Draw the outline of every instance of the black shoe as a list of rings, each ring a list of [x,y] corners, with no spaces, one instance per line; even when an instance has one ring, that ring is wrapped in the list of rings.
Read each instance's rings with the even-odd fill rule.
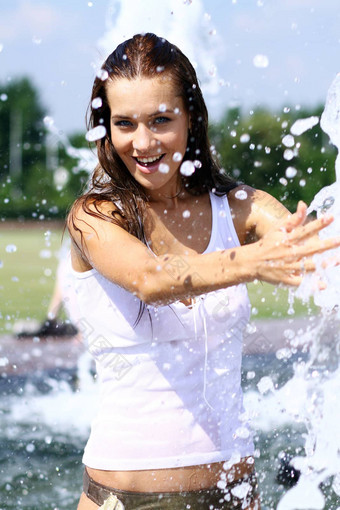
[[[298,481],[301,473],[290,464],[292,457],[285,452],[280,459],[280,464],[276,479],[278,483],[283,485],[286,487],[293,487]]]
[[[77,334],[78,332],[77,328],[69,322],[58,321],[57,319],[46,319],[42,324],[38,330],[30,332],[28,331],[24,331],[17,334],[17,338],[40,337],[44,337],[51,336],[56,337],[73,336]]]

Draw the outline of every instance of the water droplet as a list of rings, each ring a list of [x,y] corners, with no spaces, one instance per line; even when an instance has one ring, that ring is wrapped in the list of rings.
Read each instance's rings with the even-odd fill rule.
[[[281,183],[284,187],[285,186],[289,183],[288,182],[284,177],[282,177],[279,179],[280,185]]]
[[[174,153],[172,158],[174,162],[180,162],[182,160],[183,156],[180,152],[176,152]]]
[[[195,167],[196,168],[198,169],[202,167],[202,165],[201,161],[197,160],[194,160],[193,163]]]
[[[250,138],[250,135],[247,133],[245,133],[240,136],[240,141],[241,143],[245,143],[249,142]]]
[[[39,252],[39,257],[43,259],[48,259],[52,257],[52,253],[51,250],[45,249],[44,249]]]
[[[235,436],[240,438],[244,438],[244,439],[249,437],[250,433],[249,429],[245,427],[238,427],[235,432]]]
[[[294,157],[294,152],[290,149],[286,149],[284,152],[283,156],[285,160],[289,161],[293,159]]]
[[[175,115],[176,114],[179,114],[180,112],[180,110],[177,106],[174,110]]]
[[[191,213],[190,212],[189,210],[184,210],[182,214],[183,218],[189,218]]]
[[[159,172],[164,173],[162,174],[166,174],[168,173],[170,168],[168,167],[170,166],[164,163],[160,163],[159,168]]]
[[[335,201],[335,198],[332,196],[328,196],[324,201],[322,205],[322,212],[326,211],[327,209],[331,208]]]
[[[292,168],[291,166],[286,169],[285,174],[287,178],[291,178],[295,177],[297,173],[297,169],[293,167]]]
[[[8,97],[6,93],[2,93],[0,96],[0,100],[4,102],[5,101],[9,98]]]
[[[4,261],[0,260],[0,269],[3,268],[3,262]]]
[[[159,106],[159,108],[158,108],[160,112],[165,112],[167,109],[167,107],[165,103],[161,103]]]
[[[54,119],[53,118],[49,116],[45,116],[43,119],[43,123],[44,121],[45,126],[49,128],[53,126],[54,122]]]
[[[299,184],[302,188],[303,187],[306,185],[306,180],[305,179],[301,179],[299,182]]]
[[[183,162],[180,168],[180,173],[185,176],[191,176],[195,171],[195,167],[193,162],[189,160],[187,160]]]
[[[230,134],[232,137],[236,137],[237,133],[235,130],[231,130],[230,133]]]
[[[298,136],[302,134],[306,131],[312,128],[319,123],[319,117],[315,116],[312,116],[307,118],[301,119],[297,119],[291,127],[290,132],[294,135]]]
[[[274,385],[272,380],[269,376],[265,376],[261,378],[257,385],[259,392],[262,394],[266,393],[268,391],[273,391],[274,389]]]
[[[87,141],[92,142],[100,139],[106,136],[106,130],[105,126],[99,125],[101,126],[96,126],[96,127],[90,130],[86,133],[85,137]]]
[[[284,136],[282,140],[283,145],[285,145],[287,147],[293,147],[295,143],[294,137],[293,136],[288,134],[289,135]]]
[[[13,244],[8,244],[10,245],[7,245],[5,250],[6,250],[7,253],[13,253],[17,251],[17,246]]]
[[[156,72],[158,73],[163,72],[165,68],[163,67],[165,66],[157,66],[156,68]]]
[[[246,191],[244,190],[239,190],[235,193],[235,197],[240,200],[245,200],[247,197],[248,196]]]
[[[101,97],[97,97],[93,99],[91,104],[94,109],[100,108],[102,105],[102,99]]]
[[[41,45],[42,39],[36,36],[33,36],[32,41],[33,43],[39,45],[40,43]]]
[[[262,54],[257,54],[253,59],[253,65],[258,68],[267,68],[269,64],[269,60],[267,56]]]
[[[31,453],[32,452],[35,450],[35,445],[33,443],[29,443],[28,445],[27,443],[26,450],[26,451]]]
[[[107,71],[103,69],[100,69],[96,74],[97,77],[103,81],[105,81],[108,77],[109,75]]]

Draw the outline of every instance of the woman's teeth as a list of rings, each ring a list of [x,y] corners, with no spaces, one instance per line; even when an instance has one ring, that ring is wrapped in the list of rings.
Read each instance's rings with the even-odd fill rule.
[[[159,160],[164,156],[162,154],[161,156],[157,156],[144,158],[134,158],[136,159],[138,163],[145,165],[151,164]]]

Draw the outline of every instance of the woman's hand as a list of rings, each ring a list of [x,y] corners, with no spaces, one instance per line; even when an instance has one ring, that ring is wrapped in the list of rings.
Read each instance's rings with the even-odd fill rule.
[[[288,216],[276,229],[266,233],[261,239],[253,245],[256,249],[256,266],[255,270],[256,278],[274,284],[282,283],[287,285],[296,286],[300,285],[304,276],[308,273],[313,273],[316,269],[315,263],[312,258],[313,254],[321,253],[340,246],[340,237],[335,237],[328,239],[321,240],[318,236],[319,232],[333,221],[333,217],[329,215],[325,215],[320,218],[305,224],[307,213],[307,207],[305,203],[299,202],[296,213]],[[336,263],[340,263],[340,258]]]

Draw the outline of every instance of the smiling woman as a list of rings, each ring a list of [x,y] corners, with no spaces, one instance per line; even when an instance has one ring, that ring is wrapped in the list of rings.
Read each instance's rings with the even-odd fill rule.
[[[170,75],[166,74],[147,79],[143,78],[113,80],[107,87],[107,97],[111,113],[111,141],[121,159],[135,180],[150,192],[154,190],[161,194],[165,186],[172,197],[179,191],[181,183],[178,166],[186,151],[189,125],[189,116],[185,109],[183,101],[177,92],[177,87]],[[182,158],[177,158],[180,153]]]
[[[293,215],[267,194],[235,182],[214,162],[207,134],[208,115],[194,69],[188,60],[177,47],[153,34],[137,35],[118,46],[103,65],[102,73],[95,81],[91,98],[90,127],[104,126],[104,136],[97,141],[99,163],[92,178],[92,188],[74,203],[68,219],[68,225],[72,240],[72,261],[75,287],[89,350],[95,358],[100,386],[100,408],[84,453],[84,488],[78,510],[113,509],[140,510],[158,509],[259,509],[252,435],[242,403],[241,368],[243,330],[249,318],[249,301],[244,283],[257,279],[277,284],[299,285],[305,272],[315,272],[312,255],[340,245],[340,239],[320,240],[316,234],[333,220],[326,216],[305,225],[307,206],[301,202]]]

